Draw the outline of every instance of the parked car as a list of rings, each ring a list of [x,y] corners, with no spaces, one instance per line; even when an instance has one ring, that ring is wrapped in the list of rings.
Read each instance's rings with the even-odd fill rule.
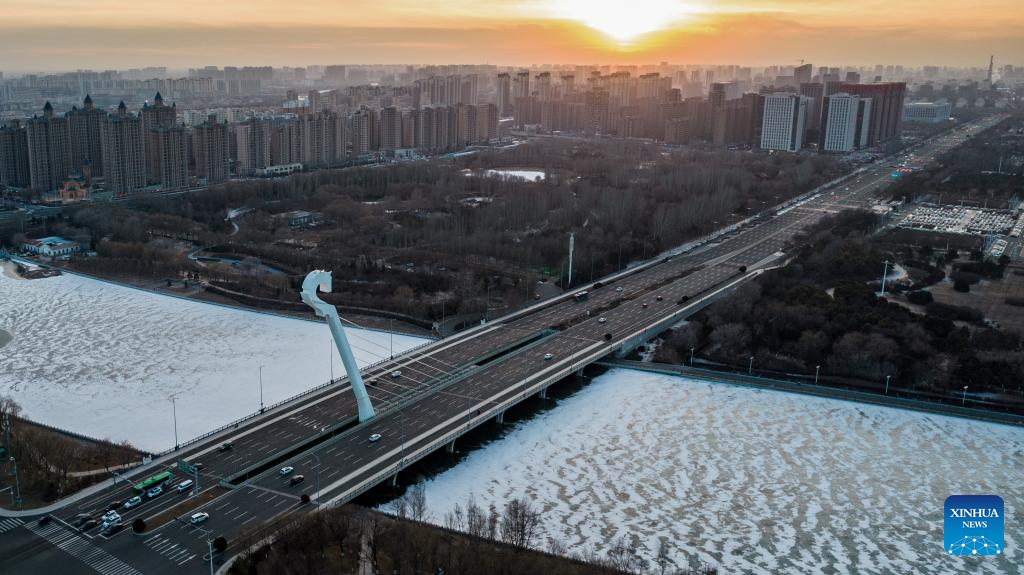
[[[292,486],[296,485],[300,483],[305,479],[303,475],[299,474],[294,476],[290,478],[289,484]]]
[[[190,479],[183,481],[177,485],[177,492],[182,493],[190,489],[194,485],[194,481]]]
[[[146,493],[147,498],[155,498],[163,493],[163,486],[157,486],[148,490]]]
[[[204,522],[209,519],[209,514],[205,512],[198,512],[193,514],[190,518],[190,524],[197,525]]]
[[[279,475],[283,476],[287,476],[288,475],[294,471],[294,467],[290,466],[282,467],[279,471]]]
[[[369,440],[370,442],[374,442],[378,441],[382,438],[381,434],[377,433],[375,433],[369,436]]]
[[[392,379],[397,379],[401,377],[402,376],[402,372],[398,370],[391,372],[390,376],[391,376]]]
[[[134,496],[126,501],[123,506],[126,509],[130,509],[141,504],[143,500],[138,496]]]

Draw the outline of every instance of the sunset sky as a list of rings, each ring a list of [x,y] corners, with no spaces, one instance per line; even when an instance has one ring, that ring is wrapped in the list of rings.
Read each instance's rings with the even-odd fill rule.
[[[580,63],[689,63],[790,64],[802,59],[822,65],[886,63],[968,65],[984,66],[990,53],[1001,63],[1024,64],[1024,4],[1019,0],[980,0],[969,2],[942,0],[622,0],[296,0],[181,0],[158,3],[111,0],[0,0],[0,69],[19,71],[164,65],[173,68],[207,65],[296,65],[342,63],[484,63],[507,64]]]

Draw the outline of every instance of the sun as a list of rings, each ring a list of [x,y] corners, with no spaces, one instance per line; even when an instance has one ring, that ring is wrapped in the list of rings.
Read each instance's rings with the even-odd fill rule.
[[[604,34],[621,43],[628,43],[645,34],[664,29],[692,13],[692,9],[678,0],[555,0],[555,10],[559,17],[577,21]]]

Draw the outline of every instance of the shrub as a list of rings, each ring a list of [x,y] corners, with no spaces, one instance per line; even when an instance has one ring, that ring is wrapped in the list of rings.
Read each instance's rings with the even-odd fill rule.
[[[907,300],[911,303],[919,305],[928,305],[934,301],[933,295],[929,291],[923,290],[919,290],[915,291],[907,292]]]
[[[970,292],[970,283],[963,279],[954,279],[954,285],[953,289],[958,292],[965,293]]]

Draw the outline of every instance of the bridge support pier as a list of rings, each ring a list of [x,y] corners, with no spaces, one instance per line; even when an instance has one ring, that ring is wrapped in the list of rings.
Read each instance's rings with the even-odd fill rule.
[[[496,421],[499,425],[504,423],[504,419],[505,411],[503,410],[499,412],[498,413],[496,417]]]
[[[455,451],[455,441],[454,439],[449,443],[447,444],[445,449],[447,453],[454,453]]]
[[[397,483],[398,473],[396,473],[390,477],[388,481],[389,486],[393,488],[397,486]]]
[[[547,394],[548,388],[546,387],[539,392],[539,396],[537,396],[541,399],[547,399]]]

